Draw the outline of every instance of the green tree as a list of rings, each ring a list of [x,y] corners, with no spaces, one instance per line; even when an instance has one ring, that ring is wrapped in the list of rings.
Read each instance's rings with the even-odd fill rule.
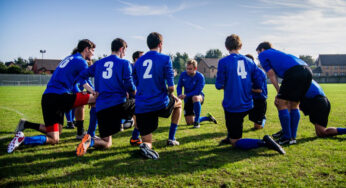
[[[202,58],[206,57],[202,54],[200,53],[197,53],[194,58],[198,63]]]
[[[18,58],[14,60],[14,63],[18,66],[25,69],[28,65],[29,64],[28,60],[21,58],[23,57],[18,57]]]
[[[222,53],[221,50],[217,49],[211,49],[207,51],[205,57],[206,58],[220,58],[222,57]]]
[[[2,74],[7,73],[7,67],[4,63],[0,61],[0,73],[4,73]]]
[[[187,53],[185,53],[185,52],[181,54],[182,53],[177,52],[176,55],[174,55],[172,59],[173,67],[173,68],[178,71],[176,72],[179,74],[185,70],[185,65],[189,58]]]
[[[311,57],[313,56],[307,55],[300,55],[299,58],[305,62],[310,66],[316,65],[315,64],[315,60]]]
[[[22,68],[17,65],[14,65],[7,68],[7,73],[10,74],[21,74],[23,72]]]

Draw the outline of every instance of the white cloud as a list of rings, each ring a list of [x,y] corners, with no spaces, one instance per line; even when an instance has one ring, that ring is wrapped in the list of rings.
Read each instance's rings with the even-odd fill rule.
[[[131,38],[138,40],[144,41],[147,39],[143,36],[133,35],[135,36],[131,36]]]

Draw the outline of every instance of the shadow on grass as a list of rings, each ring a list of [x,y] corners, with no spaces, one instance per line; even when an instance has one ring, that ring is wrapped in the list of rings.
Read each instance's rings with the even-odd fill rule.
[[[59,152],[59,147],[56,152],[30,155],[16,155],[0,158],[0,164],[5,164],[0,167],[0,174],[2,178],[10,178],[11,176],[12,181],[7,182],[2,186],[20,186],[18,185],[34,186],[44,182],[48,184],[63,183],[81,180],[88,180],[89,177],[95,177],[101,179],[111,176],[131,176],[133,175],[146,177],[149,175],[169,176],[173,174],[179,174],[192,173],[209,169],[219,168],[228,163],[234,163],[248,158],[277,155],[276,153],[271,154],[261,153],[267,149],[258,149],[247,151],[232,149],[228,146],[223,146],[219,147],[215,145],[198,147],[198,146],[187,149],[183,147],[186,144],[202,140],[215,138],[225,135],[222,133],[210,133],[206,134],[179,138],[182,145],[174,148],[167,147],[167,149],[163,148],[165,141],[159,141],[155,144],[155,148],[162,149],[159,151],[161,159],[157,160],[147,160],[140,157],[138,148],[129,146],[119,147],[114,147],[106,151],[102,152],[93,153],[94,148],[87,151],[91,151],[83,157],[76,158],[74,152],[66,151]],[[47,177],[47,173],[52,170],[66,168],[79,164],[88,166],[86,168],[78,167],[70,173],[66,173],[62,176],[58,177]],[[24,182],[17,182],[19,177],[29,175],[39,175],[42,174],[41,179],[27,180]]]

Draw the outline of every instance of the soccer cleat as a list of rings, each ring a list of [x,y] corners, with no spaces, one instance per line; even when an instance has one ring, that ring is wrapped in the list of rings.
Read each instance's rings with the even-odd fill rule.
[[[7,151],[8,153],[12,153],[16,148],[20,146],[23,141],[24,141],[25,137],[23,132],[20,131],[16,133],[15,136],[9,144],[8,147]]]
[[[291,139],[289,142],[290,145],[295,144],[297,143],[296,139]]]
[[[25,129],[24,126],[24,125],[26,121],[25,119],[20,119],[16,129],[15,132],[15,133],[20,132],[21,132]]]
[[[84,132],[80,135],[77,134],[76,137],[77,140],[82,140],[87,133],[85,132]]]
[[[227,145],[231,144],[231,142],[229,138],[224,138],[226,139],[222,139],[219,143],[219,146],[223,145]]]
[[[274,138],[275,139],[280,139],[283,135],[283,131],[281,130],[277,132],[278,133],[272,134],[273,139]]]
[[[193,128],[200,128],[200,123],[196,122],[194,122],[194,124]]]
[[[264,141],[266,146],[270,149],[272,149],[284,155],[286,153],[284,149],[277,143],[268,135],[266,135],[263,137],[263,141]]]
[[[180,143],[176,140],[169,140],[171,139],[167,140],[167,146],[178,146]]]
[[[159,158],[159,154],[155,151],[151,149],[150,149],[148,145],[144,143],[143,143],[139,145],[140,149],[140,152],[143,157],[156,160],[157,159]]]
[[[77,156],[82,156],[86,153],[88,148],[89,148],[91,141],[91,136],[89,134],[85,134],[80,144],[77,146],[76,153]]]
[[[130,128],[134,125],[134,122],[133,117],[132,119],[126,120],[125,121],[123,124],[123,128],[125,129],[129,129]]]
[[[283,145],[290,145],[291,139],[287,139],[282,137],[278,140],[277,139],[278,144]]]
[[[74,129],[75,127],[73,123],[74,122],[67,122],[67,124],[65,128],[68,129]]]
[[[131,138],[130,140],[130,144],[133,146],[140,146],[138,145],[142,144],[142,142],[141,138],[135,139]]]
[[[211,119],[212,122],[213,120],[214,124],[217,124],[217,121],[214,117],[214,115],[213,117],[211,113],[207,113],[207,117]]]

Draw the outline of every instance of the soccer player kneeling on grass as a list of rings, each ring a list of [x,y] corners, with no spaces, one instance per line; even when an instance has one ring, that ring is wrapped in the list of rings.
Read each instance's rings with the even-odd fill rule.
[[[217,124],[216,120],[209,112],[206,117],[200,117],[201,111],[201,106],[204,101],[204,95],[203,90],[205,83],[204,75],[197,71],[197,60],[188,60],[186,67],[186,71],[181,73],[177,87],[177,91],[178,97],[184,101],[184,114],[187,125],[194,125],[194,128],[199,128],[201,122],[206,121],[211,121]],[[182,89],[184,86],[184,94],[182,94]]]
[[[319,84],[315,81],[313,79],[311,85],[304,98],[300,102],[299,109],[306,115],[308,115],[311,123],[314,124],[315,128],[316,135],[319,137],[327,137],[346,134],[346,128],[337,128],[333,127],[327,128],[328,120],[329,115],[331,106],[329,101]],[[280,131],[272,136],[279,138],[284,132]]]
[[[8,153],[12,153],[20,144],[29,145],[58,144],[64,119],[64,113],[74,108],[95,102],[95,92],[93,95],[85,93],[73,93],[71,91],[79,73],[88,68],[87,60],[91,60],[94,53],[95,44],[87,39],[83,40],[79,41],[76,53],[67,57],[59,63],[50,80],[45,91],[42,96],[41,104],[45,125],[30,122],[25,120],[21,120],[18,125],[15,136],[8,146]],[[31,137],[25,137],[22,131],[27,128],[29,128],[37,130],[45,134]],[[81,117],[76,117],[77,119],[81,119]]]
[[[254,104],[254,108],[249,112],[249,120],[253,122],[254,122],[254,129],[256,130],[264,128],[264,127],[266,120],[266,116],[265,116],[267,108],[267,100],[266,102],[267,96],[267,82],[266,75],[261,69],[259,76],[261,76],[262,83],[260,89],[252,89],[252,95]],[[248,54],[244,55],[254,61],[254,57],[252,55]]]
[[[77,147],[76,154],[80,156],[84,155],[89,147],[110,148],[112,144],[112,135],[120,131],[121,127],[121,120],[129,116],[132,116],[134,112],[134,99],[127,99],[127,92],[135,96],[135,86],[132,77],[131,65],[129,61],[122,59],[125,55],[127,44],[124,40],[117,38],[111,43],[112,54],[96,62],[86,70],[82,72],[79,76],[81,84],[87,89],[89,88],[87,83],[82,81],[90,77],[95,77],[95,90],[98,94],[98,98],[96,100],[96,113],[99,126],[100,138],[92,138],[88,133],[84,136],[81,142]]]
[[[270,137],[266,135],[261,139],[252,139],[242,138],[243,121],[245,117],[253,107],[253,102],[251,92],[253,88],[258,90],[261,85],[262,81],[260,76],[258,76],[260,70],[252,60],[238,53],[242,46],[239,36],[232,34],[226,38],[225,45],[230,54],[230,55],[219,60],[216,81],[215,85],[217,89],[224,89],[224,99],[222,103],[224,109],[228,134],[227,138],[221,141],[221,144],[232,144],[234,147],[242,149],[251,149],[265,146],[278,152],[281,154],[286,154],[282,147],[278,144]]]
[[[167,141],[167,146],[174,146],[179,145],[179,142],[175,140],[175,135],[181,114],[181,100],[173,95],[174,88],[174,84],[173,80],[174,76],[171,59],[168,55],[161,54],[163,42],[163,39],[161,34],[154,32],[147,37],[147,44],[150,50],[150,51],[138,59],[134,67],[134,79],[137,87],[135,112],[136,116],[137,124],[143,142],[140,146],[140,150],[142,155],[147,158],[158,159],[159,157],[158,153],[152,150],[152,133],[158,128],[158,117],[163,117],[167,118],[172,114],[171,124],[169,132],[169,137]],[[166,83],[168,86],[168,90],[166,85]]]

